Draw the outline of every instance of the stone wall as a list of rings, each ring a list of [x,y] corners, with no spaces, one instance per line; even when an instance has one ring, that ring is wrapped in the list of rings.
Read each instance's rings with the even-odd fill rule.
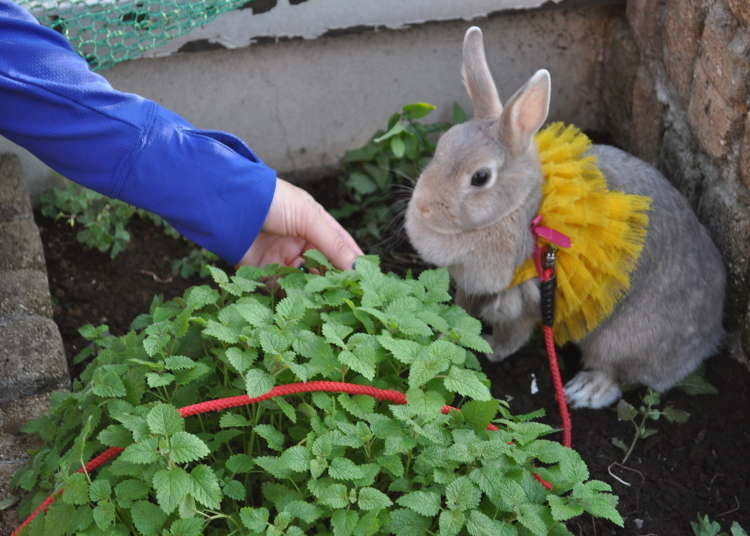
[[[16,524],[15,512],[5,507],[14,503],[9,483],[13,473],[27,461],[27,453],[32,446],[28,438],[18,433],[21,426],[30,419],[41,415],[46,411],[49,393],[55,390],[69,388],[70,380],[61,337],[57,326],[52,319],[52,307],[41,240],[33,218],[29,196],[21,183],[21,168],[17,156],[0,155],[0,506],[0,534],[9,534]]]
[[[727,305],[727,328],[736,335],[731,341],[738,356],[750,357],[750,311],[748,301],[750,293],[750,117],[748,113],[750,68],[750,2],[746,0],[628,0],[625,12],[611,21],[604,53],[603,96],[606,124],[617,144],[657,166],[691,202],[727,259],[729,282]]]

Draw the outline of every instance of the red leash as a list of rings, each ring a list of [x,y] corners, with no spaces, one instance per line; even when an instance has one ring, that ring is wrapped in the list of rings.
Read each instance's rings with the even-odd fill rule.
[[[554,344],[554,335],[553,331],[556,251],[552,246],[545,249],[536,242],[533,255],[540,281],[543,332],[550,370],[563,429],[563,445],[569,448],[572,444],[572,426]],[[370,396],[379,400],[400,404],[407,404],[406,396],[399,391],[380,389],[369,386],[329,381],[313,381],[313,382],[289,384],[275,387],[270,391],[258,397],[251,397],[244,395],[208,401],[179,408],[180,415],[184,417],[251,404],[277,397],[306,392],[331,392]],[[554,230],[541,226],[541,217],[537,215],[532,222],[531,229],[534,235],[549,241],[561,247],[570,247],[570,241],[568,237]],[[125,449],[118,447],[110,447],[76,471],[89,473],[119,455]],[[51,505],[64,490],[59,489],[48,496],[14,531],[10,536],[19,536],[22,530]],[[547,489],[552,489],[552,485],[534,472],[533,477]],[[444,415],[458,409],[447,405],[440,410]],[[490,423],[486,429],[494,431],[498,428]]]
[[[246,405],[252,404],[280,396],[310,392],[328,392],[370,396],[379,400],[400,404],[407,404],[406,395],[398,391],[375,388],[370,386],[330,381],[311,381],[313,382],[288,384],[275,387],[270,391],[258,397],[251,397],[244,395],[207,401],[183,407],[179,409],[180,416],[184,417]],[[98,468],[119,455],[124,449],[120,447],[111,447],[103,452],[76,471],[88,473]],[[51,505],[64,490],[59,489],[47,497],[13,532],[10,536],[20,536],[22,530]],[[547,489],[552,489],[552,485],[534,472],[533,477]],[[440,410],[444,414],[458,410],[454,407],[446,405]],[[489,424],[486,429],[493,431],[499,430],[495,425]]]
[[[563,384],[558,364],[557,354],[555,349],[553,328],[554,320],[554,303],[556,283],[555,271],[556,255],[556,249],[551,246],[544,248],[537,242],[535,242],[533,258],[540,281],[540,297],[543,332],[548,361],[563,429],[563,445],[570,448],[572,444],[572,425]],[[561,233],[552,229],[541,226],[541,216],[537,216],[532,220],[531,231],[536,237],[544,239],[560,247],[567,248],[571,246],[571,242],[569,238]]]

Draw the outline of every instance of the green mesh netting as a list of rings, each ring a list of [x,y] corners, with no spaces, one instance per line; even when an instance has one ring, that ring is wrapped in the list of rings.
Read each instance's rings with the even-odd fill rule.
[[[175,38],[182,36],[197,27],[205,24],[221,14],[248,5],[250,0],[122,0],[15,0],[21,5],[32,12],[42,23],[53,28],[67,37],[72,44],[94,69],[99,70],[110,67],[119,62],[139,57],[143,52],[158,47]]]

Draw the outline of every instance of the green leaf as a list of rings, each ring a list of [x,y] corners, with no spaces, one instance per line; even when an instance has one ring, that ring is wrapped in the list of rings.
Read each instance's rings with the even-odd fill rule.
[[[105,446],[125,447],[133,442],[133,438],[131,432],[130,432],[122,426],[113,424],[106,427],[98,434],[97,439]]]
[[[289,470],[297,472],[303,472],[309,470],[309,464],[310,456],[307,450],[304,446],[298,445],[300,446],[294,446],[284,451],[280,456],[280,460]]]
[[[229,457],[226,462],[226,468],[234,474],[249,473],[255,465],[251,457],[245,454],[236,454]]]
[[[548,533],[548,527],[543,515],[547,514],[547,509],[543,505],[527,503],[518,506],[515,509],[519,523],[529,530],[533,534],[537,536],[546,536]]]
[[[437,107],[431,104],[423,102],[419,102],[411,104],[403,106],[402,110],[404,114],[408,119],[413,120],[420,119],[430,114],[432,111],[437,109]]]
[[[146,417],[146,422],[151,433],[158,435],[165,435],[170,436],[176,433],[184,430],[184,421],[177,409],[173,406],[168,404],[158,404],[150,410]]]
[[[148,486],[144,481],[133,479],[129,479],[118,483],[115,487],[115,494],[119,502],[126,504],[147,497],[150,491]]]
[[[332,526],[334,536],[350,536],[354,534],[359,518],[358,514],[354,511],[342,510],[336,510],[331,517],[331,528]]]
[[[373,139],[373,142],[380,143],[384,141],[405,131],[405,125],[400,121],[392,126],[386,133],[379,137]]]
[[[250,351],[244,351],[236,347],[231,347],[226,350],[226,357],[232,367],[238,372],[242,374],[251,367],[257,358],[257,353]]]
[[[166,520],[167,516],[158,506],[146,501],[139,501],[134,503],[131,509],[131,515],[133,523],[138,531],[143,536],[154,536],[158,535]]]
[[[624,399],[620,399],[617,404],[616,408],[618,419],[622,421],[632,421],[636,418],[638,414],[638,410]]]
[[[164,373],[146,373],[146,380],[149,387],[154,388],[163,387],[168,385],[174,382],[175,378],[174,374]]]
[[[194,310],[198,310],[209,305],[215,304],[219,300],[219,295],[217,291],[210,287],[205,285],[193,287],[187,291],[186,303],[187,307]]]
[[[355,171],[349,174],[347,181],[347,185],[350,187],[356,192],[362,195],[371,194],[377,190],[377,185],[369,176],[363,173]]]
[[[407,364],[413,363],[416,359],[422,347],[421,345],[413,341],[404,339],[396,339],[391,337],[390,335],[385,334],[377,337],[378,342],[393,355],[393,357],[402,363]]]
[[[239,332],[233,328],[220,323],[211,319],[207,321],[206,326],[202,332],[205,336],[212,337],[224,343],[233,344],[237,343],[239,339]]]
[[[176,520],[171,526],[170,529],[171,536],[202,536],[203,530],[203,521],[195,517],[191,517],[189,518]]]
[[[411,536],[424,536],[432,521],[424,517],[409,509],[403,509],[398,509],[390,511],[390,517],[387,529],[393,534],[399,534]]]
[[[229,282],[229,279],[226,273],[222,270],[216,267],[211,265],[207,265],[206,267],[210,275],[214,282],[220,285],[224,284]]]
[[[224,484],[223,488],[223,494],[228,497],[237,501],[244,501],[246,498],[246,489],[244,485],[240,481],[236,480],[229,480]]]
[[[467,532],[472,536],[516,536],[517,532],[513,526],[498,520],[493,520],[485,514],[480,511],[474,510],[469,514],[469,518],[466,524]]]
[[[482,381],[483,375],[475,371],[464,369],[452,365],[447,377],[444,381],[445,386],[449,391],[454,392],[472,399],[482,401],[491,400],[491,395],[489,389]]]
[[[360,509],[365,511],[374,510],[378,510],[386,508],[393,504],[390,498],[382,492],[372,487],[365,487],[360,489],[357,503]]]
[[[209,466],[201,464],[195,467],[190,474],[192,478],[193,484],[191,494],[197,502],[208,508],[216,509],[220,506],[222,495],[217,478],[214,472]]]
[[[244,507],[240,509],[240,518],[244,527],[256,533],[262,533],[266,528],[268,523],[269,515],[268,509],[262,507],[257,508]]]
[[[390,147],[392,152],[396,158],[403,158],[406,148],[404,141],[400,136],[394,136],[390,138]]]
[[[349,503],[348,496],[348,492],[346,486],[342,484],[324,480],[313,480],[309,481],[308,486],[310,490],[316,497],[320,503],[335,509],[339,509],[347,507]]]
[[[258,435],[267,441],[268,447],[274,450],[279,451],[283,450],[284,441],[285,437],[284,434],[271,425],[265,424],[254,426],[253,431]]]
[[[177,432],[170,438],[171,452],[171,458],[174,463],[186,463],[195,461],[203,458],[208,455],[210,451],[206,444],[197,436],[186,432]]]
[[[465,514],[461,511],[455,510],[445,510],[440,513],[439,520],[439,536],[457,536],[463,528],[466,522]]]
[[[357,480],[363,478],[364,474],[362,469],[349,459],[339,457],[331,461],[328,471],[331,477],[337,480]]]
[[[730,532],[731,536],[748,536],[746,531],[736,522],[733,522],[730,528]]]
[[[126,462],[137,464],[149,464],[158,460],[160,456],[157,450],[157,440],[154,438],[147,438],[129,446],[119,455],[119,460]]]
[[[338,360],[344,365],[365,377],[368,381],[372,381],[375,375],[376,367],[374,360],[366,354],[362,353],[359,356],[347,350],[342,350],[338,356]]]
[[[582,506],[576,502],[567,500],[566,498],[551,494],[547,496],[547,500],[550,506],[552,517],[557,521],[564,521],[581,515],[584,511]]]
[[[260,369],[251,369],[246,373],[245,378],[246,391],[249,396],[254,398],[262,395],[270,391],[274,385],[274,380],[268,373]]]
[[[92,502],[98,502],[110,499],[112,492],[111,484],[108,480],[101,478],[91,483],[89,490],[89,497]]]
[[[343,339],[346,337],[353,331],[351,327],[333,322],[326,322],[322,327],[322,333],[327,342],[334,344],[340,348],[346,350],[347,346]]]
[[[449,484],[446,488],[446,500],[449,509],[465,511],[477,508],[481,499],[482,494],[480,490],[473,484],[469,478],[465,476],[461,476]]]
[[[702,395],[706,394],[715,395],[720,393],[715,386],[708,382],[704,375],[704,371],[699,370],[689,375],[679,382],[676,387],[684,391],[690,395]]]
[[[690,416],[690,413],[686,411],[676,409],[669,406],[662,410],[663,416],[670,422],[680,423],[684,423],[688,421]]]
[[[175,356],[170,356],[165,359],[165,365],[168,370],[186,370],[191,369],[196,366],[196,362],[192,359],[186,356],[178,355],[173,355]]]
[[[431,355],[425,352],[416,359],[412,364],[409,372],[408,383],[410,388],[420,387],[434,378],[450,366],[450,361],[443,356],[439,355]]]
[[[83,473],[74,473],[66,479],[63,490],[62,500],[65,504],[74,505],[79,505],[88,504],[89,500],[89,483],[86,477]]]
[[[323,511],[317,505],[299,500],[289,502],[289,503],[284,506],[283,511],[289,513],[294,517],[300,519],[306,523],[310,524],[313,523],[323,515]]]
[[[490,424],[497,414],[499,406],[499,401],[495,399],[483,401],[472,400],[462,406],[461,411],[465,418],[472,426],[476,430],[484,430]]]
[[[606,519],[620,527],[624,527],[624,521],[616,509],[618,498],[614,495],[607,493],[599,493],[588,499],[580,500],[584,510],[593,516]]]
[[[426,491],[414,491],[398,498],[396,502],[400,505],[408,508],[426,517],[433,517],[437,515],[440,509],[441,499],[440,495],[434,492]]]
[[[219,423],[220,428],[245,427],[251,426],[252,423],[248,420],[245,416],[233,413],[226,413],[221,416]]]
[[[256,301],[249,301],[247,302],[239,303],[235,305],[236,310],[242,317],[246,321],[251,325],[257,327],[267,326],[267,325],[271,324],[273,316],[270,308]]]
[[[125,386],[117,372],[111,367],[104,367],[96,368],[91,381],[93,394],[105,398],[116,398],[126,396],[127,392]]]
[[[115,507],[113,503],[108,501],[99,503],[93,510],[92,515],[95,523],[98,528],[103,531],[107,531],[113,524],[115,520]]]
[[[191,492],[192,486],[192,479],[185,470],[179,467],[175,467],[168,470],[161,470],[155,473],[152,481],[156,494],[157,501],[162,510],[167,514],[171,514],[177,507],[180,502]]]
[[[303,257],[307,260],[317,265],[330,269],[334,268],[332,264],[328,260],[323,253],[315,249],[311,249],[304,252]]]

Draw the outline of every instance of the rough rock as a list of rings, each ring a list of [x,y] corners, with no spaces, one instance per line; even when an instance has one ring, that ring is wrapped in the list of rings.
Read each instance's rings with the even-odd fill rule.
[[[4,271],[28,269],[46,269],[42,244],[37,227],[32,218],[17,218],[2,224],[2,232],[0,232],[0,271]]]
[[[45,271],[26,269],[0,272],[0,317],[18,314],[35,314],[47,317],[52,317],[52,305],[47,277]]]
[[[57,326],[52,320],[38,316],[15,316],[0,320],[0,341],[4,341],[0,348],[0,407],[20,398],[51,390],[69,388],[70,379],[60,333]]]

